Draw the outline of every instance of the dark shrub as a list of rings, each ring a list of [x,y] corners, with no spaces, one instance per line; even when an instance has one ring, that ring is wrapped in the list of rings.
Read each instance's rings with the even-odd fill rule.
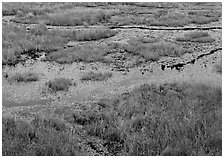
[[[90,81],[88,80],[93,81],[103,81],[108,80],[111,76],[112,78],[112,73],[110,72],[103,73],[99,72],[101,73],[96,73],[92,71],[91,71],[87,73],[82,76],[81,80],[84,81]]]
[[[30,72],[26,72],[28,73],[22,73],[24,74],[18,73],[14,74],[13,76],[9,77],[8,81],[11,82],[31,82],[38,81],[39,79],[38,75],[34,73]]]

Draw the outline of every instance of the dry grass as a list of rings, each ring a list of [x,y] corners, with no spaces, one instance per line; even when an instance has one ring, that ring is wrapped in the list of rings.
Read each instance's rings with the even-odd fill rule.
[[[55,93],[59,91],[68,91],[69,87],[72,85],[72,81],[70,79],[62,78],[55,78],[54,80],[50,81],[47,82],[46,85],[49,90],[51,93]]]
[[[210,36],[207,32],[201,31],[194,31],[192,32],[187,33],[183,36],[178,37],[177,36],[176,41],[183,42],[193,42],[206,43],[210,43],[215,41],[216,40],[211,37]]]
[[[28,73],[22,73],[24,74],[18,73],[17,73],[8,78],[8,81],[11,82],[34,82],[39,80],[39,76],[37,74],[30,72],[26,72]]]
[[[112,73],[110,72],[100,73],[102,72],[96,73],[92,71],[91,71],[87,73],[82,76],[81,79],[83,81],[105,81],[109,79],[111,76],[112,78]]]

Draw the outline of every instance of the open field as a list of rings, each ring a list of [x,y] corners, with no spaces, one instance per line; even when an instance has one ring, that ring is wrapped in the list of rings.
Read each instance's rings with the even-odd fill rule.
[[[222,156],[222,150],[222,4],[217,2],[178,3],[112,2],[78,2],[44,3],[40,2],[30,3],[8,3],[4,2],[2,8],[2,127],[2,156],[124,156]]]

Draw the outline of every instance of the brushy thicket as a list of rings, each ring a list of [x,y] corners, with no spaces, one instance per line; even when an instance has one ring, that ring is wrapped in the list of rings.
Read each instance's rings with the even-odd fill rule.
[[[18,73],[16,73],[10,77],[8,79],[9,82],[34,82],[39,80],[39,76],[37,74],[30,72],[26,72],[28,73],[22,73],[24,74]]]
[[[63,120],[55,118],[49,118],[45,119],[37,117],[30,122],[23,121],[19,119],[3,118],[2,126],[3,150],[3,155],[49,155],[53,156],[60,155],[81,155],[84,153],[88,155],[93,155],[94,151],[99,155],[109,155],[138,156],[142,155],[147,156],[165,155],[170,156],[183,156],[185,155],[194,156],[198,155],[203,156],[222,155],[222,93],[221,88],[210,87],[206,85],[190,84],[182,84],[170,83],[172,84],[154,85],[149,85],[145,84],[129,93],[125,93],[113,99],[101,99],[87,107],[74,110],[69,112]]]
[[[176,40],[176,41],[183,42],[193,42],[206,43],[210,43],[215,41],[215,39],[211,37],[210,36],[207,32],[201,31],[194,31],[192,32],[191,32],[184,34],[184,36],[177,37]]]
[[[102,72],[95,72],[91,71],[89,72],[84,74],[81,78],[82,81],[105,81],[109,79],[111,76],[112,78],[112,73],[110,72],[100,73]]]
[[[46,85],[49,90],[51,93],[55,93],[59,91],[68,91],[69,87],[72,85],[72,81],[70,79],[62,78],[55,78],[54,80],[50,81],[47,82]]]
[[[98,40],[104,38],[108,38],[113,36],[116,35],[117,31],[112,30],[106,27],[101,27],[97,28],[93,29],[93,28],[81,30],[75,31],[73,31],[73,39],[77,40],[78,41],[85,41]]]

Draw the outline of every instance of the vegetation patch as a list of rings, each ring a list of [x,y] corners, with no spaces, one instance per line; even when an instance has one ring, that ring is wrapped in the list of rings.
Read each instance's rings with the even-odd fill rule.
[[[55,61],[61,64],[67,64],[75,62],[88,62],[86,63],[98,61],[102,62],[106,62],[104,59],[104,54],[108,51],[108,47],[105,45],[101,45],[97,46],[93,44],[84,44],[86,45],[71,47],[73,48],[69,48],[51,53],[46,56],[45,60],[50,61]]]
[[[8,25],[3,25],[3,31],[2,40],[3,38],[2,48],[3,60],[2,58],[3,65],[14,65],[18,63],[21,59],[21,55],[26,54],[30,56],[34,55],[32,54],[37,54],[42,51],[49,52],[57,50],[64,46],[69,40],[71,34],[67,31],[58,31],[54,30],[48,31],[46,27],[47,26],[45,26],[41,24],[31,29],[30,33],[27,32],[25,27],[23,27],[7,24]]]
[[[87,73],[82,76],[81,80],[84,81],[105,81],[109,79],[111,76],[112,78],[112,73],[110,72],[100,73],[102,72],[96,73],[92,71],[91,71]]]
[[[85,41],[98,40],[104,38],[108,38],[113,36],[116,35],[117,32],[106,27],[98,27],[100,28],[96,28],[94,29],[92,28],[83,30],[73,31],[73,36],[74,34],[73,38],[76,40],[81,41]]]
[[[57,13],[49,14],[46,21],[46,24],[50,25],[59,26],[71,26],[84,25],[82,24],[89,25],[94,25],[100,22],[100,23],[107,22],[110,18],[110,12],[105,10],[99,9],[89,9],[77,8],[74,10],[70,11],[65,11]]]
[[[199,31],[196,31],[187,33],[183,36],[178,37],[177,36],[176,41],[183,42],[193,42],[206,43],[210,43],[215,41],[216,40],[211,37],[210,36],[207,32]]]
[[[64,121],[54,117],[53,116],[48,118],[43,118],[39,116],[35,116],[35,117],[30,123],[26,120],[18,118],[7,117],[3,117],[2,122],[2,154],[5,156],[66,156],[64,155],[71,156],[78,156],[88,154],[88,151],[84,151],[84,143],[78,143],[80,140],[77,133],[77,129],[73,131],[67,127]]]
[[[68,91],[69,87],[72,85],[72,81],[70,79],[62,78],[55,78],[54,80],[50,81],[49,80],[46,84],[50,92],[55,93],[59,91]]]
[[[39,80],[39,76],[37,74],[30,72],[26,72],[28,73],[22,73],[24,74],[18,73],[17,73],[8,78],[8,81],[11,82],[34,82]]]
[[[220,63],[216,64],[214,68],[217,73],[222,73],[222,62],[218,62]]]
[[[222,155],[222,115],[221,111],[222,105],[222,93],[221,88],[215,88],[204,85],[197,85],[181,84],[171,83],[173,84],[153,85],[143,85],[140,87],[129,93],[125,93],[117,98],[107,106],[98,110],[95,104],[91,107],[79,113],[75,112],[70,121],[72,123],[82,125],[89,136],[95,137],[104,140],[103,146],[113,155],[151,156],[160,155],[178,156],[189,155]]]

